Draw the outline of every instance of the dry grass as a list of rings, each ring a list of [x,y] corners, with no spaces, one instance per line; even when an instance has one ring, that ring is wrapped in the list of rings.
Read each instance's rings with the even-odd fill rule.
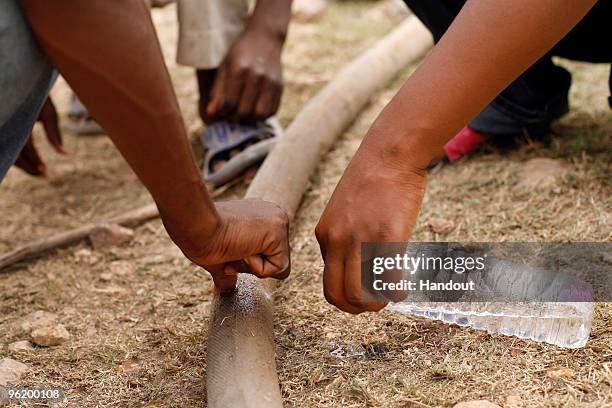
[[[293,227],[294,273],[278,291],[276,330],[279,374],[286,404],[293,407],[394,407],[449,406],[460,400],[484,398],[503,404],[507,395],[519,395],[527,406],[612,406],[612,326],[610,305],[598,305],[591,339],[585,349],[572,351],[389,313],[352,317],[339,312],[324,302],[321,291],[321,261],[312,231],[325,202],[372,119],[400,84],[400,80],[380,95],[322,163]],[[76,407],[187,407],[205,406],[205,351],[211,288],[208,274],[184,260],[156,221],[137,229],[134,242],[83,256],[84,243],[55,253],[0,275],[0,357],[13,356],[33,367],[25,384],[63,387],[71,398],[59,406]],[[610,140],[612,117],[606,105],[605,67],[566,63],[576,75],[572,95],[573,111],[557,125],[551,143],[525,143],[517,150],[509,152],[490,148],[473,159],[434,170],[414,238],[425,240],[610,240]],[[14,170],[0,187],[0,250],[149,202],[147,194],[105,137],[83,138],[66,135],[70,157],[55,157],[36,134],[51,173],[49,180],[33,180]],[[294,25],[285,56],[287,87],[280,118],[285,125],[341,65],[387,31],[392,24],[365,2],[334,2],[320,24]],[[5,344],[26,338],[14,328],[19,319],[38,308],[55,312],[74,337],[66,345],[19,354],[7,352]],[[188,126],[196,130],[196,89],[191,70],[172,63],[175,34],[174,11],[155,10],[155,18]],[[569,164],[568,175],[547,190],[533,193],[518,187],[522,161],[539,156],[557,158]],[[423,227],[430,217],[452,218],[458,226],[447,236],[438,236]],[[117,261],[129,262],[128,272],[106,281],[100,278]],[[574,377],[554,380],[546,375],[547,368],[571,367]],[[61,87],[55,92],[65,107],[68,93]],[[229,194],[237,197],[244,189],[243,185]]]
[[[459,401],[487,399],[504,406],[508,397],[518,396],[525,406],[563,407],[568,406],[595,407],[612,406],[612,307],[608,304],[598,304],[591,337],[585,349],[571,350],[520,340],[387,312],[355,317],[345,315],[326,304],[322,295],[322,264],[312,230],[334,187],[372,120],[393,93],[388,91],[354,124],[321,165],[294,224],[294,268],[292,276],[280,289],[277,316],[278,361],[283,392],[290,407],[402,407],[451,406]],[[575,82],[571,95],[573,110],[554,129],[557,134],[545,143],[530,141],[511,151],[490,146],[474,157],[456,164],[436,168],[432,173],[414,239],[426,241],[444,240],[453,241],[610,241],[612,204],[610,180],[612,117],[607,106],[606,67],[560,61],[574,72]],[[527,190],[520,185],[522,162],[534,157],[547,157],[562,160],[568,168],[567,174],[555,183],[539,191]],[[425,227],[426,220],[439,217],[454,220],[456,228],[447,235],[435,234]],[[574,376],[564,379],[549,378],[546,370],[569,367]],[[345,357],[337,357],[331,351],[344,351]]]

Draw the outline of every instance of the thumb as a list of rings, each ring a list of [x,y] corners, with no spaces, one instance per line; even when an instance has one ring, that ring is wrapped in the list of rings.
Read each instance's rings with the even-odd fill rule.
[[[220,294],[230,294],[235,290],[237,281],[237,275],[228,275],[223,272],[212,273],[212,277],[215,285]]]

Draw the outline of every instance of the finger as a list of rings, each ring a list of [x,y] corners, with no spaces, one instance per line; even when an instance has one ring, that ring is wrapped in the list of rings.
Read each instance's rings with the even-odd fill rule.
[[[275,210],[277,218],[275,218],[277,224],[273,224],[274,238],[270,240],[266,248],[266,244],[261,252],[262,253],[247,257],[244,260],[254,274],[261,278],[272,277],[278,279],[284,279],[289,276],[291,268],[289,234],[289,219],[286,213],[278,206]]]
[[[236,286],[237,280],[237,275],[229,273],[231,274],[226,273],[225,268],[211,273],[212,278],[216,288],[221,294],[225,294],[233,292]]]
[[[263,120],[273,115],[277,112],[280,102],[282,91],[282,86],[279,84],[272,81],[264,81],[261,87],[261,91],[254,107],[254,115],[257,120]]]
[[[22,156],[20,155],[15,162],[14,165],[21,169],[27,173],[33,176],[41,176],[40,172],[35,165],[34,165]]]
[[[238,105],[245,86],[247,77],[246,72],[239,70],[230,68],[228,73],[225,78],[222,99],[223,103],[220,105],[218,113],[221,116],[225,118],[235,118],[237,113]]]
[[[235,116],[243,89],[245,82],[245,72],[232,66],[221,70],[222,74],[215,82],[213,89],[213,101],[216,108],[215,115],[226,118],[231,118]]]
[[[210,98],[206,110],[208,116],[213,117],[217,116],[219,109],[222,104],[223,92],[225,80],[226,73],[224,68],[220,68],[217,74],[210,93]]]
[[[241,260],[239,261],[235,261],[229,262],[224,265],[223,271],[226,275],[231,276],[236,276],[241,273],[248,273],[250,272],[248,266]]]
[[[46,176],[46,167],[44,163],[40,157],[34,145],[32,135],[30,137],[24,146],[20,154],[20,164],[23,164],[29,170],[26,170],[28,173],[37,176]]]
[[[362,279],[360,245],[354,245],[352,250],[348,255],[344,262],[345,278],[345,294],[348,302],[353,306],[366,311],[376,312],[381,310],[386,306],[386,302],[382,302],[376,298],[374,292],[370,291],[369,288],[364,287]]]
[[[39,118],[43,125],[47,139],[57,152],[62,154],[66,154],[63,144],[62,136],[59,128],[57,111],[50,97],[48,97],[42,108]]]
[[[358,314],[364,311],[353,306],[347,301],[344,291],[344,264],[341,258],[335,257],[331,257],[325,260],[324,277],[324,294],[327,301],[341,310],[353,314]]]
[[[250,272],[260,278],[273,278],[282,280],[287,278],[290,273],[290,259],[287,252],[283,253],[275,254],[269,257],[264,255],[255,255],[244,258],[244,261],[249,268]]]
[[[275,93],[275,98],[272,104],[271,115],[271,116],[276,114],[279,110],[282,99],[283,92],[284,88],[282,84],[277,84],[277,90]]]
[[[257,75],[251,75],[245,82],[238,106],[237,115],[237,119],[240,121],[251,121],[255,120],[255,105],[262,86],[261,76]]]

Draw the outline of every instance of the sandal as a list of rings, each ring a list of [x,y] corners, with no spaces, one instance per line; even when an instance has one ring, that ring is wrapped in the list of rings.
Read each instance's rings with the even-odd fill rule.
[[[274,145],[278,137],[282,135],[283,131],[276,118],[271,118],[254,126],[237,124],[224,121],[219,121],[209,126],[201,133],[200,140],[206,150],[203,167],[203,175],[205,181],[215,187],[225,184],[239,176],[250,167],[263,161]]]

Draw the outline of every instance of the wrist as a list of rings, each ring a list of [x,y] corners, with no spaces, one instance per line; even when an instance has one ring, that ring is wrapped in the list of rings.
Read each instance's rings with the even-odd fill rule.
[[[430,139],[421,131],[416,130],[410,131],[395,131],[388,127],[380,127],[375,124],[365,137],[361,148],[370,159],[404,176],[409,177],[415,176],[422,177],[426,175],[428,165],[437,157],[437,150],[428,143]]]
[[[251,35],[255,37],[261,37],[265,39],[266,43],[270,44],[274,44],[280,48],[282,48],[285,42],[288,30],[288,25],[278,21],[270,21],[267,19],[256,18],[254,15],[249,22],[245,30],[245,35]]]
[[[190,192],[184,195],[177,191],[175,197],[183,197],[174,200],[167,205],[156,201],[163,224],[173,242],[186,254],[193,253],[199,253],[203,245],[210,241],[217,233],[221,223],[220,217],[214,205],[208,196],[206,186],[200,182],[196,185],[187,190]]]

